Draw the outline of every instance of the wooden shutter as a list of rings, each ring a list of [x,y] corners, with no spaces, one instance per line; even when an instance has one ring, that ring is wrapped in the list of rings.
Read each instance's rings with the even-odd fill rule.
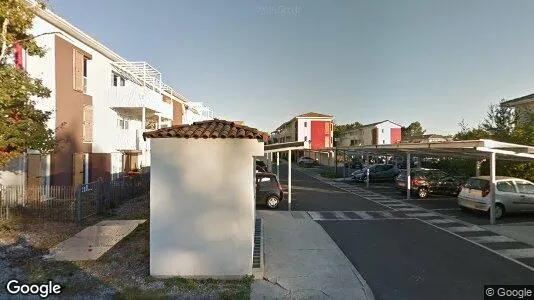
[[[74,78],[74,90],[81,92],[84,90],[83,77],[84,56],[81,52],[75,49],[74,50],[73,58]]]
[[[91,143],[93,139],[93,109],[91,105],[85,105],[83,109],[83,142],[87,143]]]

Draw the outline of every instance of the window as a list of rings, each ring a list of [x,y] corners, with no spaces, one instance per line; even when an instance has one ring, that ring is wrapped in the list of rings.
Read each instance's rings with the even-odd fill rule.
[[[305,120],[304,125],[304,127],[307,127],[307,122]]]
[[[121,86],[125,86],[125,79],[122,77],[120,77],[120,84]]]
[[[116,121],[118,121],[117,124],[119,128],[125,130],[129,129],[129,120],[128,120],[124,118],[120,118]]]
[[[384,129],[381,129],[381,133],[384,133]]]
[[[516,184],[518,188],[519,193],[524,194],[534,194],[534,184],[531,183],[526,181],[522,181],[524,182],[516,182]]]
[[[118,75],[114,73],[112,75],[112,85],[115,86],[125,86],[125,79],[119,75]]]
[[[497,185],[497,190],[501,192],[505,192],[514,193],[516,192],[512,182],[508,181],[504,181],[502,182],[498,182]]]
[[[307,141],[307,136],[305,136],[304,139],[304,141]]]
[[[73,86],[74,90],[85,93],[87,92],[87,88],[88,66],[88,62],[89,58],[84,55],[80,50],[74,49],[73,60]]]
[[[382,144],[386,144],[386,141],[384,139]]]
[[[93,109],[91,105],[85,105],[83,108],[83,124],[82,122],[83,130],[82,136],[84,144],[85,143],[92,143],[93,137]]]

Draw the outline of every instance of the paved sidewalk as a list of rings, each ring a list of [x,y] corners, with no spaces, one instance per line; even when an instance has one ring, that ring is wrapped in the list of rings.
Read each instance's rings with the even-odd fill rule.
[[[87,227],[72,237],[55,246],[49,250],[49,254],[44,256],[45,259],[50,259],[60,261],[77,261],[96,260],[110,249],[121,240],[129,234],[140,224],[144,223],[146,220],[107,220],[102,221],[95,225]]]
[[[265,280],[253,283],[251,298],[256,299],[374,299],[370,289],[365,281],[321,226],[306,216],[305,212],[293,212],[294,216],[289,212],[285,211],[258,211],[258,216],[264,219],[265,263]]]

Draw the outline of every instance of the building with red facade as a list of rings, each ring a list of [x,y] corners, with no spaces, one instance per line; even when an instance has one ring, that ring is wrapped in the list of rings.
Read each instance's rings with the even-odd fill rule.
[[[271,141],[274,143],[280,143],[302,141],[307,142],[308,146],[311,150],[316,150],[334,147],[333,146],[333,116],[313,112],[309,112],[295,117],[279,126],[275,131],[271,133]]]

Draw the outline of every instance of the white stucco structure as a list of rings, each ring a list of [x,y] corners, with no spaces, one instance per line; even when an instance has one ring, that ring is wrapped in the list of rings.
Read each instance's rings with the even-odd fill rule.
[[[237,139],[151,138],[151,180],[150,203],[151,210],[150,225],[150,275],[155,276],[173,276],[227,278],[252,274],[252,262],[255,208],[255,177],[254,156],[264,156],[264,143],[254,139]]]

